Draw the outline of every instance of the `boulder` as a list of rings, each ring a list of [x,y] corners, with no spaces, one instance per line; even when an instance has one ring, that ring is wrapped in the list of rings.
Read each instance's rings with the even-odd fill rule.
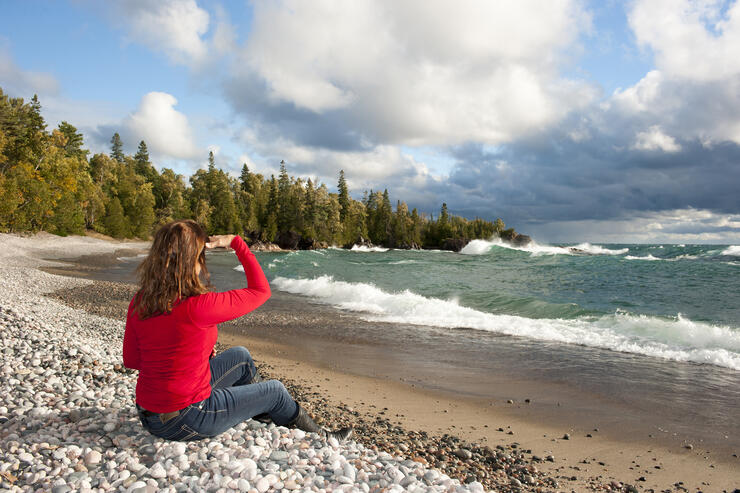
[[[292,231],[288,231],[286,232],[279,232],[275,239],[275,243],[282,249],[289,250],[293,250],[297,249],[302,237],[299,233]]]
[[[249,246],[252,252],[278,252],[283,251],[279,246],[273,243],[266,242],[256,241]]]
[[[533,242],[532,241],[531,237],[527,235],[517,233],[512,239],[511,242],[514,246],[524,246],[528,245]]]
[[[328,248],[329,245],[325,242],[318,241],[314,239],[302,237],[298,243],[297,248],[301,250],[310,250]]]
[[[441,248],[442,250],[446,250],[450,251],[459,252],[469,243],[470,239],[458,238],[455,239],[449,238],[443,241]]]

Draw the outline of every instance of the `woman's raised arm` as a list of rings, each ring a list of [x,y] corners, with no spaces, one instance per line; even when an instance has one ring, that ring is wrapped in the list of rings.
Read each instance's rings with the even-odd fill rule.
[[[237,318],[255,309],[264,303],[272,294],[267,280],[256,258],[240,236],[234,236],[228,245],[234,250],[244,268],[248,288],[236,289],[220,293],[206,293],[195,297],[188,301],[188,312],[191,319],[197,326],[209,326]],[[208,245],[224,246],[218,237],[212,237],[212,242]]]

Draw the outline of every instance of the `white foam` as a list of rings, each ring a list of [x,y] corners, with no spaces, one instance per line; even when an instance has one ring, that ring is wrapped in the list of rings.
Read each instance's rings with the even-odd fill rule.
[[[670,319],[624,313],[577,319],[531,319],[517,316],[493,314],[462,306],[455,300],[445,300],[425,297],[406,290],[398,293],[386,292],[371,284],[336,281],[329,275],[312,279],[292,279],[277,277],[271,282],[274,287],[281,290],[312,297],[341,309],[358,312],[365,320],[454,328],[463,327],[540,340],[575,344],[680,361],[706,363],[740,370],[740,330],[688,320],[680,316]]]
[[[147,257],[149,255],[146,253],[142,253],[132,257],[117,257],[117,260],[122,261],[130,261],[137,260],[141,258]]]
[[[365,253],[372,252],[385,252],[389,250],[388,248],[378,247],[374,246],[372,247],[368,247],[364,245],[358,245],[356,244],[352,246],[351,251],[356,252],[361,252]]]
[[[459,253],[470,255],[480,255],[488,253],[492,247],[496,246],[530,253],[532,256],[547,255],[621,255],[628,252],[630,248],[625,248],[617,250],[612,250],[596,245],[592,245],[589,243],[582,243],[577,245],[561,247],[546,245],[541,245],[533,241],[525,246],[515,246],[503,241],[499,238],[495,238],[490,240],[473,240],[466,245]]]
[[[727,248],[727,249],[723,250],[721,254],[723,255],[734,256],[740,256],[740,246],[736,245],[732,245]]]
[[[416,260],[401,260],[399,261],[389,262],[389,265],[396,265],[411,264],[420,263]]]
[[[654,256],[650,254],[646,255],[648,256],[625,256],[624,258],[628,260],[644,260],[651,261],[662,260],[666,260]]]

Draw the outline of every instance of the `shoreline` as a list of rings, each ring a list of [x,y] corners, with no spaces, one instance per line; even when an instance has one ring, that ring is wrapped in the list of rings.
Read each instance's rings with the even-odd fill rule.
[[[698,444],[691,451],[678,444],[670,447],[651,439],[635,440],[619,440],[602,432],[595,432],[585,423],[574,427],[537,423],[527,413],[533,404],[494,402],[492,407],[489,400],[446,394],[441,390],[425,389],[412,382],[396,382],[383,377],[352,374],[345,369],[318,364],[307,357],[305,344],[277,344],[275,338],[241,333],[230,323],[220,328],[219,343],[229,345],[239,344],[248,347],[258,362],[269,366],[269,373],[307,389],[309,394],[317,391],[335,405],[342,403],[355,411],[399,424],[407,435],[424,428],[431,435],[454,434],[469,442],[477,442],[482,446],[503,446],[511,452],[513,442],[519,450],[528,450],[541,457],[554,456],[554,461],[530,462],[540,470],[560,481],[558,491],[572,489],[579,491],[622,481],[643,490],[663,491],[667,488],[709,491],[724,487],[730,492],[740,481],[737,457],[702,449]],[[367,395],[379,395],[386,410],[371,407],[365,402]],[[85,258],[77,264],[77,270],[96,269]],[[333,346],[334,351],[352,347],[354,341],[344,341]],[[568,440],[562,439],[566,432],[570,435]],[[66,272],[72,274],[75,268]]]
[[[69,253],[81,245],[91,246],[86,238],[21,238],[11,235],[0,235],[0,257],[7,264],[0,279],[0,338],[5,359],[0,371],[0,488],[9,491],[29,491],[54,493],[120,491],[141,493],[157,491],[242,491],[260,493],[282,489],[323,492],[432,491],[436,492],[479,493],[485,489],[479,481],[466,484],[417,462],[366,447],[353,439],[340,444],[330,438],[327,442],[314,434],[249,420],[238,424],[217,437],[193,442],[170,442],[154,437],[141,427],[134,405],[136,372],[121,367],[121,351],[124,323],[120,316],[92,314],[46,295],[55,292],[77,293],[102,288],[87,306],[113,311],[121,308],[111,301],[110,283],[101,286],[88,279],[50,274],[41,269],[63,267],[63,263],[44,259],[70,258]],[[108,243],[95,243],[91,249],[108,255],[116,246]],[[505,482],[498,491],[510,491]],[[116,284],[118,289],[127,289],[125,284]],[[89,266],[77,269],[89,272]]]

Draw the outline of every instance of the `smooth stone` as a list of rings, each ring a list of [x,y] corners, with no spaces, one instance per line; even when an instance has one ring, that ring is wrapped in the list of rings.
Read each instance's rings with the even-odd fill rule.
[[[86,465],[91,465],[100,463],[102,457],[100,452],[96,451],[97,450],[92,450],[85,455],[85,459],[84,460]]]
[[[152,478],[161,479],[166,477],[167,473],[164,467],[161,463],[157,462],[149,469],[148,473]]]
[[[275,450],[269,455],[270,460],[277,461],[282,461],[287,460],[290,455],[289,452],[282,450]]]

